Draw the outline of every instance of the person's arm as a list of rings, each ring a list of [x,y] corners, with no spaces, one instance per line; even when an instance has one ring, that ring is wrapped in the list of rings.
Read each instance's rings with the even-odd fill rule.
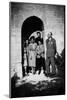
[[[47,48],[48,42],[48,38],[46,41],[46,50]]]
[[[48,39],[45,41],[45,60],[46,58],[46,53],[47,51]]]
[[[54,42],[55,54],[57,53],[56,41],[55,39]]]

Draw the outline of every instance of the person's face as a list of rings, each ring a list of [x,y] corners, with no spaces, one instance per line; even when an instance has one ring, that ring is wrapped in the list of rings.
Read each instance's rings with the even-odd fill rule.
[[[39,33],[36,34],[38,35],[36,36],[41,37],[41,34]]]
[[[26,44],[28,44],[28,40],[26,40]]]
[[[34,41],[33,37],[31,40],[31,43],[35,42]]]
[[[41,43],[42,42],[38,41],[38,44],[41,45]]]
[[[48,38],[52,38],[52,36],[50,32],[48,35]]]

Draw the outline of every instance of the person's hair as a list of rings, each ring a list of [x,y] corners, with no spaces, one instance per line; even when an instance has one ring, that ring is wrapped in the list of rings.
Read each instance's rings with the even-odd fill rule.
[[[50,33],[52,35],[53,35],[51,31]]]
[[[40,34],[41,36],[41,34],[38,30],[37,34]]]
[[[32,39],[35,40],[35,38],[36,37],[32,36],[30,38],[30,42]]]
[[[42,44],[42,43],[41,39],[38,39],[37,44],[38,44],[40,40],[41,44]]]

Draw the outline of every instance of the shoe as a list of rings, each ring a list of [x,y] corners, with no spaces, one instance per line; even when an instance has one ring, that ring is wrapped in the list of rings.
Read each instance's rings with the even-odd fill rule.
[[[49,73],[45,73],[46,76],[49,77]]]
[[[56,77],[56,74],[50,73],[50,77],[53,78],[51,77]]]

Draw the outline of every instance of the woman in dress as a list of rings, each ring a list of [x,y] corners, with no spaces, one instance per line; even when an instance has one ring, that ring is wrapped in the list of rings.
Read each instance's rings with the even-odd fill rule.
[[[29,67],[31,67],[33,75],[34,74],[35,74],[36,61],[36,50],[37,44],[35,42],[35,37],[33,35],[30,39],[30,43],[28,49],[28,59]]]

